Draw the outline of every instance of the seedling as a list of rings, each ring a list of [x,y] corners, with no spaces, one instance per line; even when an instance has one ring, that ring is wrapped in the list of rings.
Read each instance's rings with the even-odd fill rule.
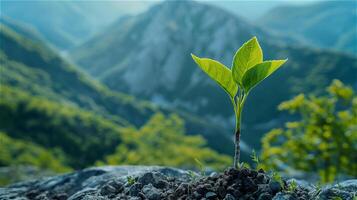
[[[134,177],[130,176],[127,176],[127,181],[129,185],[131,185],[135,184],[136,181]]]
[[[282,188],[284,187],[284,182],[280,174],[276,172],[273,172],[271,178],[275,181],[279,183]]]
[[[297,188],[297,182],[294,180],[292,180],[289,184],[287,190],[287,191],[291,193],[295,192],[295,191]]]
[[[203,176],[205,175],[205,170],[206,172],[204,164],[199,160],[200,159],[195,158],[195,161],[200,171],[200,175]]]
[[[253,149],[252,153],[251,158],[254,163],[256,163],[256,165],[259,165],[259,159],[254,149]]]
[[[207,58],[200,58],[192,54],[191,55],[193,59],[202,70],[219,85],[220,85],[229,96],[233,106],[236,120],[235,133],[235,151],[233,167],[237,168],[239,163],[240,157],[241,116],[244,104],[251,90],[263,80],[269,76],[288,60],[275,60],[263,61],[263,53],[256,37],[254,37],[240,47],[234,56],[231,69],[219,62],[215,60]]]

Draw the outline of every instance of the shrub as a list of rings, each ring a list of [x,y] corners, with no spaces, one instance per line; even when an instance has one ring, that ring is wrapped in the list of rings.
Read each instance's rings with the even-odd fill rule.
[[[283,110],[288,111],[298,117],[298,120],[286,123],[286,128],[275,129],[271,131],[262,139],[263,147],[261,159],[266,168],[274,169],[281,168],[283,163],[296,169],[308,172],[319,172],[322,182],[332,182],[338,174],[345,174],[357,177],[357,99],[352,88],[344,85],[339,80],[334,80],[331,85],[327,89],[329,95],[317,97],[313,95],[307,96],[301,94],[288,101],[284,102],[279,105],[279,110]]]

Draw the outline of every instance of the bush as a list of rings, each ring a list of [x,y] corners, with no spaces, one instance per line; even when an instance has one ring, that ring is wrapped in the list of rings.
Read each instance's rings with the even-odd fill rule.
[[[159,113],[152,116],[148,122],[138,130],[134,129],[128,129],[122,142],[117,148],[115,153],[106,157],[105,162],[98,162],[99,165],[105,164],[118,165],[116,164],[145,165],[162,165],[189,168],[194,168],[198,165],[195,160],[197,158],[205,164],[214,168],[223,168],[229,164],[232,160],[227,156],[221,155],[209,148],[205,147],[206,141],[200,136],[189,136],[185,135],[184,121],[176,115],[170,115],[167,117],[160,113]]]
[[[66,172],[72,170],[64,163],[66,163],[63,152],[58,149],[50,150],[52,149],[46,149],[31,142],[11,138],[6,134],[0,131],[0,141],[1,145],[0,152],[0,166],[10,166],[14,165],[18,166],[23,165],[29,165],[38,167],[38,168],[50,170],[56,172]]]
[[[319,173],[322,182],[330,182],[334,180],[337,175],[350,175],[356,177],[357,175],[357,99],[352,88],[344,85],[339,80],[334,80],[332,84],[327,88],[328,95],[319,97],[311,95],[307,97],[301,94],[289,101],[284,102],[279,105],[279,110],[285,110],[297,115],[292,116],[300,120],[286,122],[286,129],[275,129],[269,132],[263,139],[262,162],[266,168],[274,169],[281,168],[282,163],[303,171]]]

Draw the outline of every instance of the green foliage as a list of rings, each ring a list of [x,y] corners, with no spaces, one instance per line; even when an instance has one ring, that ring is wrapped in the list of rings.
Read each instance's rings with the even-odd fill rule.
[[[0,110],[0,129],[3,130],[13,138],[31,141],[46,148],[57,148],[62,149],[68,159],[69,166],[76,168],[84,167],[92,164],[97,160],[114,151],[116,146],[120,141],[122,131],[123,127],[108,119],[102,117],[92,112],[81,109],[77,107],[58,103],[40,97],[36,97],[16,88],[3,85],[1,87]]]
[[[199,58],[195,55],[191,54],[192,57],[199,67],[221,86],[230,96],[232,99],[235,96],[238,90],[238,87],[233,78],[231,70],[219,62],[211,59],[205,58]]]
[[[58,149],[46,149],[38,145],[28,141],[15,139],[10,137],[6,134],[0,131],[0,141],[1,145],[0,152],[0,166],[23,165],[30,165],[38,167],[42,169],[48,169],[57,172],[66,172],[70,170],[70,167],[66,166],[66,162],[65,157],[62,151]]]
[[[235,55],[233,59],[232,73],[233,73],[234,80],[241,86],[243,86],[242,79],[243,79],[243,75],[251,68],[258,64],[263,62],[263,53],[261,48],[256,37],[253,37],[252,39],[248,41],[239,48]]]
[[[127,176],[127,181],[129,185],[132,185],[136,183],[136,179],[135,178],[131,176]]]
[[[253,87],[254,87],[263,80],[269,76],[286,62],[288,60],[274,60],[272,61],[265,61],[256,65],[249,69],[245,72],[242,79],[242,83],[243,87],[247,94]]]
[[[236,53],[233,59],[232,71],[222,64],[214,60],[206,58],[199,58],[191,54],[193,59],[202,70],[211,78],[215,81],[229,94],[234,109],[236,120],[235,135],[235,145],[236,143],[234,161],[233,166],[238,168],[240,156],[240,145],[239,147],[240,137],[241,115],[246,98],[253,87],[269,76],[286,62],[286,60],[275,60],[263,62],[263,52],[255,36],[253,38],[241,46]]]
[[[254,149],[253,149],[251,157],[252,160],[255,165],[255,169],[263,169],[263,167],[260,162],[259,157],[256,153]]]
[[[271,177],[274,181],[278,182],[283,189],[284,187],[284,183],[281,175],[277,172],[273,171]]]
[[[292,180],[289,184],[287,188],[287,191],[291,193],[295,192],[295,191],[297,188],[297,184],[295,180]]]
[[[108,164],[113,165],[122,164],[137,165],[135,164],[148,165],[158,165],[173,166],[187,168],[196,168],[196,157],[209,166],[221,169],[228,164],[230,159],[227,156],[221,155],[210,149],[205,147],[206,143],[204,139],[200,136],[185,136],[184,121],[176,115],[172,115],[166,116],[160,113],[158,113],[151,117],[151,119],[143,126],[138,130],[134,128],[127,130],[125,134],[126,136],[116,149],[115,153],[106,157],[105,162],[98,162],[97,165]]]
[[[275,129],[269,132],[262,140],[263,145],[263,149],[261,158],[266,168],[275,169],[280,168],[282,163],[303,171],[310,172],[316,172],[320,174],[321,180],[324,183],[333,181],[337,175],[342,174],[357,176],[357,161],[356,163],[357,148],[356,144],[357,138],[357,99],[351,87],[346,86],[338,80],[334,80],[331,85],[327,88],[328,95],[319,97],[312,95],[308,97],[302,94],[297,96],[291,100],[281,103],[279,109],[288,111],[297,114],[298,120],[286,123],[286,129]]]
[[[205,167],[205,166],[199,159],[195,158],[195,161],[197,165],[198,170],[199,169],[201,177],[202,176],[206,175],[205,174],[205,170],[206,172]]]

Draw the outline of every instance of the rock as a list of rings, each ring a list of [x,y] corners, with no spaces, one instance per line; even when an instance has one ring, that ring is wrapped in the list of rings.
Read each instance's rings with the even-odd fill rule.
[[[273,180],[261,170],[257,171],[245,168],[239,170],[231,168],[222,173],[217,173],[211,176],[204,176],[191,180],[187,171],[172,168],[160,167],[130,166],[124,166],[120,167],[105,167],[91,168],[59,176],[50,177],[24,182],[17,183],[0,189],[0,200],[14,199],[19,200],[62,200],[66,199],[71,200],[117,200],[121,199],[126,200],[156,200],[165,199],[172,200],[177,199],[204,200],[214,200],[218,199],[229,200],[243,199],[248,200],[308,200],[313,199],[328,200],[338,197],[345,200],[352,200],[357,190],[357,180],[351,180],[342,182],[324,187],[317,192],[316,187],[304,181],[294,180],[298,186],[293,190],[288,191],[285,186],[291,184],[293,180],[287,180],[283,190],[279,183]],[[134,182],[128,185],[128,176],[133,178]]]
[[[357,179],[353,179],[355,180],[349,180],[336,184],[327,186],[322,189],[318,196],[318,199],[325,200],[329,199],[338,198],[338,197],[344,200],[355,200],[354,197],[357,196]]]
[[[273,198],[273,200],[293,200],[297,198],[295,198],[290,194],[280,193],[276,194]]]
[[[101,194],[104,195],[109,195],[115,193],[116,193],[117,189],[110,185],[104,185],[102,189],[101,190]]]
[[[235,200],[234,196],[230,194],[227,194],[223,200]]]
[[[140,183],[135,183],[130,187],[129,191],[129,195],[132,196],[140,196],[141,188],[142,188],[142,184]]]
[[[272,192],[275,194],[277,193],[282,189],[280,183],[276,181],[271,181],[269,184],[269,186]]]
[[[143,185],[147,185],[151,183],[151,184],[155,182],[156,181],[152,172],[148,172],[146,173],[139,178],[138,181],[140,183]]]
[[[150,200],[160,200],[161,195],[161,191],[154,187],[153,186],[152,184],[147,184],[149,185],[145,185],[142,190],[145,196]]]
[[[181,196],[189,191],[188,190],[189,185],[186,183],[181,183],[177,189],[175,191],[175,195],[177,196]]]
[[[266,183],[266,179],[267,180],[264,174],[262,173],[258,173],[256,177],[256,180],[258,184],[262,184]]]
[[[271,200],[272,199],[272,195],[271,195],[268,193],[261,193],[263,194],[259,195],[258,200]]]
[[[190,179],[188,172],[183,170],[168,167],[148,166],[107,166],[103,167],[98,167],[90,168],[59,176],[47,177],[25,182],[16,183],[0,189],[0,199],[5,200],[10,199],[23,200],[39,198],[40,197],[45,200],[50,200],[55,199],[56,195],[63,199],[65,195],[69,200],[92,199],[106,199],[106,196],[112,193],[123,192],[123,188],[128,176],[139,177],[148,172],[159,173],[170,178],[170,179],[180,181],[186,181]],[[101,194],[103,191],[105,195]]]
[[[217,194],[213,192],[208,192],[205,194],[205,198],[210,199],[208,200],[215,199],[217,196]]]

